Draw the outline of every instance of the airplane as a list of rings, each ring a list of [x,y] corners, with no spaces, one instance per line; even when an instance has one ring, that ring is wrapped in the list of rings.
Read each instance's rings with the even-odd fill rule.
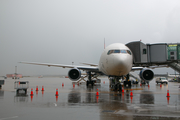
[[[105,75],[109,77],[111,82],[110,86],[113,90],[117,90],[121,91],[122,89],[121,85],[119,81],[120,79],[124,79],[125,76],[126,78],[126,80],[124,82],[124,86],[132,87],[131,86],[131,81],[129,81],[129,72],[132,71],[136,70],[140,70],[140,74],[139,75],[141,79],[146,81],[150,81],[154,78],[154,74],[152,70],[146,68],[140,67],[133,67],[133,55],[131,51],[125,44],[119,43],[115,43],[106,47],[103,52],[100,58],[99,63],[100,64],[82,63],[90,66],[78,66],[74,65],[54,64],[46,63],[26,62],[20,62],[20,63],[37,65],[41,65],[51,67],[49,66],[67,68],[71,68],[68,73],[68,76],[70,80],[75,81],[79,80],[81,76],[81,70],[86,71],[88,75],[88,80],[86,81],[86,85],[89,86],[89,85],[93,86],[94,85],[94,81],[92,80],[92,76],[97,75]]]

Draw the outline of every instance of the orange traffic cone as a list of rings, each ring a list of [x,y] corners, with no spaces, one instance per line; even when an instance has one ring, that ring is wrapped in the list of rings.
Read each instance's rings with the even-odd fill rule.
[[[132,88],[131,91],[130,96],[133,97]]]
[[[58,91],[58,89],[56,89],[56,93],[55,96],[59,96]]]
[[[42,86],[42,90],[40,91],[44,91],[44,86]]]
[[[33,88],[31,88],[31,91],[30,96],[33,96]]]
[[[38,91],[38,86],[36,86],[36,91]]]
[[[165,97],[170,97],[169,90],[167,90],[167,96]]]
[[[99,96],[99,93],[97,88],[96,96]]]
[[[124,89],[122,89],[122,93],[124,93]]]

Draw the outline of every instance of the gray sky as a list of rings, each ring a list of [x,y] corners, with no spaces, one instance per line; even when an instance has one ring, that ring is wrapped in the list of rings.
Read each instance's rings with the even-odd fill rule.
[[[180,30],[180,0],[25,0],[0,0],[0,54],[1,58],[0,67],[0,75],[4,75],[8,73],[14,73],[15,69],[15,66],[18,66],[18,72],[24,75],[53,74],[67,74],[68,69],[30,65],[20,64],[19,61],[41,62],[63,64],[72,64],[73,61],[77,66],[81,62],[89,62],[98,64],[100,56],[103,50],[104,44],[104,37],[106,40],[106,46],[110,44],[119,42],[125,44],[132,41],[141,39],[143,43],[165,43],[163,42],[171,43],[171,42],[175,43],[179,42],[180,36],[179,32]],[[168,69],[159,72],[173,71]]]

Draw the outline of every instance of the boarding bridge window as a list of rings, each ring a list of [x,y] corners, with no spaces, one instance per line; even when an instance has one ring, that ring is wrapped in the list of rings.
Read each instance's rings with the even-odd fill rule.
[[[107,54],[109,55],[113,53],[117,54],[115,53],[121,53],[130,54],[131,56],[131,52],[128,50],[109,50]]]
[[[146,49],[143,49],[143,54],[146,54]]]

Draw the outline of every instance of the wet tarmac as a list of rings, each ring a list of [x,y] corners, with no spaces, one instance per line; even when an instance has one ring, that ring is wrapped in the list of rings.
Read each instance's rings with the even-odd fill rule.
[[[23,90],[21,95],[17,95],[14,88],[14,84],[15,80],[9,78],[5,80],[5,83],[0,90],[0,120],[9,120],[13,119],[24,120],[24,119],[29,120],[35,119],[42,120],[56,119],[63,120],[93,120],[133,120],[137,120],[141,119],[146,120],[180,120],[180,89],[179,87],[180,83],[170,82],[169,81],[168,85],[164,84],[162,86],[156,84],[154,80],[151,81],[149,87],[147,86],[133,85],[131,94],[131,90],[126,90],[122,93],[111,91],[109,88],[109,80],[106,78],[101,78],[101,83],[96,85],[92,88],[87,88],[85,84],[81,83],[83,84],[73,86],[73,83],[67,78],[50,77],[44,78],[29,77],[25,78],[18,79],[15,81],[29,81],[29,88],[27,92],[27,95],[23,95]],[[33,96],[30,95],[31,91],[31,88],[33,88]],[[170,97],[165,97],[168,95],[167,90],[169,90]],[[43,85],[44,87],[44,91],[41,91]],[[38,91],[36,91],[36,86],[38,86]],[[56,92],[58,92],[58,96],[55,96]],[[95,95],[99,93],[99,96]],[[64,83],[64,86],[61,84]],[[129,95],[133,94],[133,96]],[[55,90],[58,89],[58,91]]]

